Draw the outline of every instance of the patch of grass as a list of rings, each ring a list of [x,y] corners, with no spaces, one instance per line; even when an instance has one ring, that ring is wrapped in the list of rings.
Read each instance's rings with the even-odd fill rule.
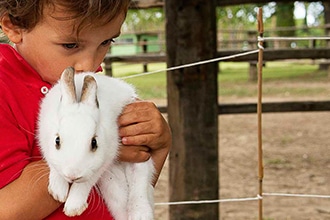
[[[263,73],[263,77],[265,81],[274,80],[309,80],[312,78],[317,79],[313,77],[317,74],[312,74],[316,72],[317,72],[318,66],[316,65],[299,63],[283,62],[269,62],[271,63],[267,63],[265,68],[264,69]]]
[[[124,80],[131,84],[135,86],[139,95],[142,99],[160,98],[162,99],[167,97],[166,78],[164,71],[163,73],[158,74],[154,76],[146,76],[128,79]]]
[[[220,63],[219,67],[220,71],[218,75],[218,81],[221,82],[236,82],[234,83],[246,82],[248,81],[248,77],[249,63],[245,63],[227,62],[222,62],[224,63]]]
[[[302,63],[286,62],[267,62],[263,70],[263,80],[267,81],[272,80],[299,80],[297,79],[304,80],[308,80],[316,75],[317,75],[317,78],[324,77],[324,71],[321,75],[319,74],[312,74],[317,72],[318,66],[316,65],[306,63],[306,64]],[[221,63],[220,66],[219,81],[222,82],[247,82],[248,80],[249,63],[243,63],[227,62],[225,63]]]
[[[141,76],[133,78],[125,79],[125,81],[135,86],[140,97],[143,99],[161,98],[162,99],[167,97],[166,78],[166,72],[162,72],[156,73],[151,75]],[[114,77],[123,77],[143,73],[143,64],[129,64],[115,63],[113,66],[113,73]],[[148,70],[149,72],[153,71],[162,70],[166,68],[165,63],[153,63],[148,65]]]
[[[312,96],[327,93],[327,89],[315,87],[295,86],[295,83],[304,83],[311,84],[314,82],[321,82],[328,79],[326,71],[318,71],[318,65],[314,65],[306,61],[306,63],[300,62],[297,63],[293,62],[267,62],[265,67],[263,69],[263,94],[267,96],[276,96],[281,97],[286,96],[305,96],[307,95]],[[222,96],[245,97],[256,97],[257,93],[257,82],[248,82],[248,75],[249,67],[248,63],[238,65],[235,63],[221,63],[220,66],[221,71],[218,76],[219,84],[219,95]]]

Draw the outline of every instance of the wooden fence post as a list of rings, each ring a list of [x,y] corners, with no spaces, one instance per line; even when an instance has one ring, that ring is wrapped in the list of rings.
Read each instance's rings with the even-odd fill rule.
[[[205,200],[217,199],[219,194],[218,144],[217,63],[212,63],[168,72],[167,74],[169,122],[173,133],[173,147],[170,154],[170,201]],[[166,26],[167,62],[168,67],[185,64],[216,57],[216,19],[215,12],[216,0],[166,0],[165,4],[167,20]],[[198,219],[203,220],[214,220],[219,219],[219,206],[217,202],[213,204],[170,206],[170,220]]]
[[[105,73],[107,76],[111,76],[111,77],[113,76],[112,67],[112,61],[110,60],[104,60],[104,65],[105,63],[104,70],[105,68]],[[109,49],[109,54],[111,54],[111,46]]]
[[[144,39],[141,44],[142,44],[142,50],[143,54],[147,54],[148,52],[148,44],[147,39]],[[148,64],[149,63],[145,62],[143,64],[143,72],[148,72]]]

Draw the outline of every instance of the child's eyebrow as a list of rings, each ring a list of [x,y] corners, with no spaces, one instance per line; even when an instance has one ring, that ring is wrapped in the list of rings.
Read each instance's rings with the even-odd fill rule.
[[[80,42],[84,42],[84,40],[82,39],[77,39],[77,37],[69,35],[67,36],[61,36],[59,40],[66,42],[77,42],[77,40]],[[104,40],[108,40],[119,37],[121,33],[120,30],[118,33]]]
[[[62,36],[58,37],[58,40],[68,42],[76,42],[77,41],[77,37],[69,36]]]

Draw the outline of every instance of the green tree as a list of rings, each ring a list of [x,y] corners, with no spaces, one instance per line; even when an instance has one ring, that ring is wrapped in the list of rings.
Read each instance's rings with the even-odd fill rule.
[[[291,28],[295,28],[294,9],[294,5],[293,1],[288,3],[277,3],[276,6],[276,27],[281,30],[277,31],[278,36],[283,37],[295,36],[295,30]],[[280,41],[279,44],[280,47],[286,47],[290,46],[291,42],[289,41]]]
[[[127,17],[123,26],[123,30],[126,31],[134,32],[145,31],[163,31],[164,29],[164,20],[165,18],[164,13],[162,8],[153,8],[151,9],[130,9],[127,15]]]
[[[219,7],[218,6],[217,11],[218,29],[225,29],[244,28],[250,27],[255,24],[256,18],[256,11],[257,5],[255,4],[245,4],[247,5],[242,5],[226,7]]]

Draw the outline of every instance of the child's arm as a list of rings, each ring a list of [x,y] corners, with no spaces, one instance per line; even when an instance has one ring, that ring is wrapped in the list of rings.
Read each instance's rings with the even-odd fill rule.
[[[171,131],[167,123],[153,102],[139,101],[126,106],[118,120],[119,126],[119,132],[123,145],[121,148],[120,159],[124,161],[137,162],[142,162],[148,160],[151,155],[152,159],[153,159],[156,171],[154,182],[155,185],[157,181],[168,154],[172,143]]]
[[[20,176],[15,180],[0,190],[0,207],[1,219],[8,219],[12,220],[21,219],[42,219],[49,215],[58,208],[61,204],[53,199],[49,194],[47,190],[48,182],[48,177],[49,171],[46,163],[42,160],[36,162],[32,162],[26,166]]]

